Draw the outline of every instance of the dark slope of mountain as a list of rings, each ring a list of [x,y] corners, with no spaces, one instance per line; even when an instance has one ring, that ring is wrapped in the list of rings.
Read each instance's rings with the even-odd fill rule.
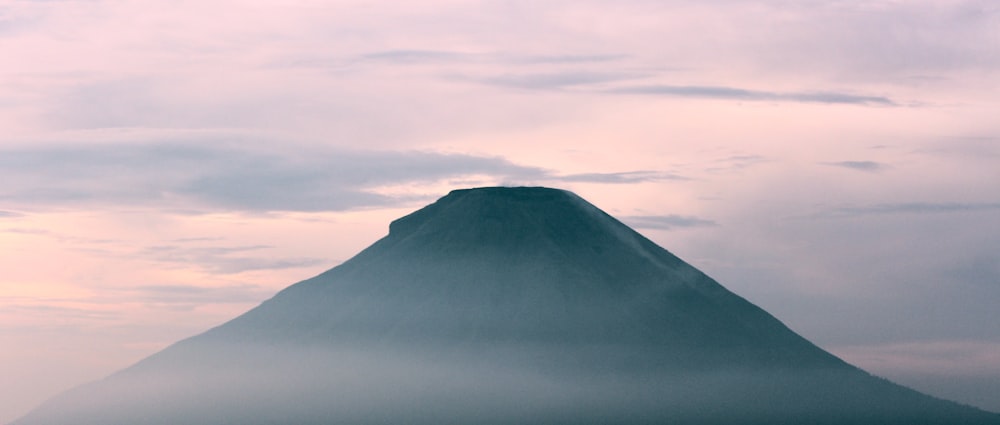
[[[389,234],[342,265],[286,289],[253,310],[217,328],[178,343],[117,374],[61,395],[15,424],[223,424],[511,423],[870,424],[1000,424],[1000,416],[937,399],[871,376],[811,344],[764,311],[723,288],[718,283],[572,193],[547,188],[484,188],[457,191],[391,224]]]

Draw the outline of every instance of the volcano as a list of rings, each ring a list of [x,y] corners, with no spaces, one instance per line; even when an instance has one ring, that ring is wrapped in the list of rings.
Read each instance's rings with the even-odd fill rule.
[[[175,344],[103,380],[74,389],[47,402],[15,424],[545,424],[1000,424],[999,415],[931,397],[866,373],[807,341],[765,312],[571,192],[556,189],[519,187],[458,190],[390,224],[389,234],[344,263],[313,278],[291,285],[254,309],[218,327]]]

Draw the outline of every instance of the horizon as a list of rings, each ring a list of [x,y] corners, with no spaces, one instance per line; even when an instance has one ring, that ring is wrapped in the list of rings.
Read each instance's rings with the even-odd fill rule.
[[[556,186],[576,193],[772,315],[815,344],[866,371],[934,396],[1000,413],[1000,257],[1000,122],[1000,86],[1000,6],[988,1],[739,2],[649,1],[552,3],[436,0],[415,5],[355,2],[145,2],[16,0],[0,6],[0,52],[8,59],[0,75],[0,253],[0,381],[0,424],[14,419],[64,390],[102,378],[176,342],[232,319],[286,287],[341,263],[388,232],[389,222],[459,187],[506,185]]]

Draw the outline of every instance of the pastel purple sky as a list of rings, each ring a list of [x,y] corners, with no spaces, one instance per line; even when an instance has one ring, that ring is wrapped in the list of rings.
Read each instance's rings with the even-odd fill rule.
[[[231,319],[284,287],[336,265],[388,232],[388,222],[457,188],[501,184],[545,185],[571,189],[765,309],[817,344],[871,372],[933,394],[1000,412],[1000,55],[1000,4],[994,1],[764,1],[628,0],[605,1],[433,0],[406,3],[369,1],[5,1],[0,2],[0,383],[0,423],[8,422],[59,391],[105,376],[178,340]]]

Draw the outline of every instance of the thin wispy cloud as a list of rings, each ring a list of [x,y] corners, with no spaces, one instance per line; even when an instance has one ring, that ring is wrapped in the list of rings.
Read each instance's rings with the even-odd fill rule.
[[[477,66],[486,65],[492,68],[503,68],[527,70],[536,69],[543,69],[550,66],[557,67],[600,65],[615,63],[629,59],[630,55],[622,53],[608,54],[600,53],[596,54],[586,53],[575,54],[567,53],[537,55],[505,52],[484,52],[440,50],[436,49],[395,49],[374,51],[351,56],[327,56],[304,53],[300,55],[272,60],[264,67],[269,69],[296,68],[315,68],[344,69],[356,66],[371,66],[376,67],[384,65],[397,66],[404,65],[442,65],[451,68],[467,65]]]
[[[204,242],[213,242],[225,240],[225,238],[219,237],[190,237],[186,238],[179,238],[171,240],[170,242],[177,243]]]
[[[363,60],[387,62],[397,64],[437,63],[444,62],[461,62],[477,60],[482,60],[485,55],[452,51],[430,50],[389,50],[365,54],[360,57]]]
[[[973,160],[994,162],[1000,159],[1000,135],[993,136],[954,137],[937,140],[930,144],[914,150],[915,153],[937,157],[950,158],[972,159]]]
[[[516,164],[500,157],[416,151],[372,151],[314,148],[278,150],[260,149],[254,144],[175,142],[136,143],[30,148],[0,152],[0,180],[22,183],[0,188],[0,200],[35,205],[86,205],[92,203],[156,207],[190,212],[227,211],[265,212],[272,211],[342,211],[361,208],[399,206],[424,199],[380,193],[378,188],[398,185],[451,181],[468,176],[484,176],[497,182],[543,182],[625,184],[671,180],[688,180],[683,176],[667,172],[647,170],[601,173],[558,174],[543,168]]]
[[[858,171],[871,172],[876,172],[883,171],[889,167],[885,164],[873,161],[841,161],[837,162],[827,162],[822,164],[826,165],[849,169]]]
[[[487,85],[508,88],[539,90],[554,90],[620,81],[639,78],[640,75],[625,73],[607,72],[568,71],[562,72],[513,74],[479,78],[460,77],[456,79],[469,80]]]
[[[116,312],[91,308],[77,307],[65,304],[70,303],[79,304],[80,300],[44,298],[29,298],[21,297],[0,299],[5,306],[5,313],[17,315],[23,317],[42,316],[40,317],[55,316],[64,319],[105,322],[119,319],[120,315]]]
[[[629,55],[623,54],[604,54],[576,55],[568,54],[566,55],[550,55],[528,56],[512,56],[510,60],[517,62],[529,64],[575,64],[598,63],[617,62],[629,58]]]
[[[51,232],[47,230],[43,229],[31,228],[21,228],[17,227],[15,228],[7,228],[2,230],[2,232],[6,233],[27,235],[46,236],[50,236]]]
[[[62,205],[96,202],[132,205],[182,206],[192,208],[250,211],[338,211],[364,207],[395,205],[408,200],[375,193],[371,188],[387,185],[436,181],[468,175],[484,175],[513,180],[536,180],[548,176],[548,171],[535,167],[516,165],[502,158],[414,151],[366,151],[310,148],[283,150],[257,149],[252,143],[243,145],[215,142],[175,141],[169,142],[109,144],[101,145],[25,148],[0,152],[0,179],[13,183],[0,188],[0,200],[15,203]]]
[[[255,252],[272,250],[273,246],[263,245],[237,246],[195,246],[161,245],[144,248],[140,255],[158,262],[171,263],[186,267],[197,267],[211,273],[222,274],[233,274],[256,270],[276,270],[306,267],[321,264],[328,260],[320,258],[277,258],[272,254],[263,253],[251,255]]]
[[[888,97],[860,95],[845,93],[817,91],[805,92],[776,92],[753,90],[734,87],[718,86],[653,85],[620,87],[607,90],[607,93],[689,98],[732,100],[743,101],[771,101],[813,103],[836,104],[850,104],[876,106],[893,106],[897,104]]]
[[[769,159],[759,155],[733,155],[728,157],[722,158],[712,161],[705,171],[711,173],[725,173],[738,172],[769,161]]]
[[[623,216],[619,218],[630,226],[641,229],[669,230],[677,228],[707,227],[711,227],[719,225],[714,221],[692,216],[674,215],[633,215],[631,216]]]
[[[993,211],[1000,211],[1000,202],[992,203],[931,202],[911,202],[907,203],[898,203],[880,204],[865,206],[835,208],[821,216],[854,216],[900,214],[936,214]]]
[[[686,177],[670,173],[655,171],[644,171],[637,171],[606,173],[580,173],[554,177],[550,179],[555,181],[570,182],[597,183],[618,184],[627,184],[668,180],[689,180]]]
[[[359,56],[361,60],[399,64],[452,63],[460,62],[473,63],[488,63],[496,65],[506,64],[517,65],[569,65],[598,64],[616,62],[627,59],[630,55],[622,54],[568,54],[530,55],[514,53],[492,52],[471,52],[425,49],[399,49],[370,52]]]
[[[101,251],[100,246],[105,246],[115,244],[121,242],[119,239],[86,237],[75,236],[64,234],[47,229],[38,228],[12,227],[13,228],[0,229],[0,233],[6,233],[22,235],[27,235],[49,239],[66,244],[76,245],[78,250],[88,250]]]
[[[162,304],[187,304],[200,305],[209,303],[214,304],[249,303],[258,302],[273,293],[273,291],[256,285],[243,284],[237,285],[209,286],[202,286],[175,284],[161,284],[159,285],[143,285],[120,289],[116,291],[128,293],[130,298],[134,298],[144,302]]]

